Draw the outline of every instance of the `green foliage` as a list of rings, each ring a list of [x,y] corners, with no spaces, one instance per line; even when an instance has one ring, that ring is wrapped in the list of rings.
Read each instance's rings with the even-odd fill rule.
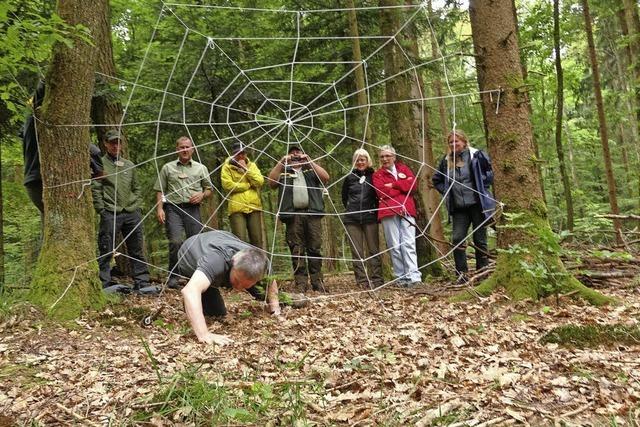
[[[569,347],[590,348],[601,346],[612,346],[617,344],[626,345],[636,345],[640,344],[640,328],[636,326],[632,326],[621,324],[612,324],[608,325],[598,324],[590,324],[586,325],[565,325],[554,328],[540,339],[541,344],[556,343]]]
[[[0,98],[5,104],[9,111],[13,113],[12,122],[20,120],[25,103],[35,85],[34,80],[44,75],[43,69],[50,57],[53,46],[57,43],[63,43],[70,47],[73,42],[73,38],[79,36],[85,40],[91,40],[85,28],[67,25],[52,9],[52,2],[37,0],[5,0],[0,5],[0,32],[3,36],[3,42],[0,46]],[[23,79],[25,75],[31,76],[29,85],[25,86]]]
[[[153,396],[145,406],[154,409],[135,412],[132,418],[138,421],[147,421],[160,418],[182,423],[194,423],[201,424],[204,420],[210,425],[234,424],[238,423],[263,424],[274,418],[280,418],[285,424],[294,425],[306,422],[305,407],[308,392],[318,393],[320,385],[312,381],[287,381],[275,383],[266,383],[261,381],[249,382],[245,381],[239,382],[212,381],[207,379],[201,367],[190,366],[168,378],[163,378],[156,367],[156,362],[147,345],[142,342],[156,372],[163,389]]]

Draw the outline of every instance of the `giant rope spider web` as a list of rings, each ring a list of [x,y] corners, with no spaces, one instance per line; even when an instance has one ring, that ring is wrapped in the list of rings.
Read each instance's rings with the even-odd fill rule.
[[[349,238],[343,221],[343,208],[332,198],[352,169],[351,154],[358,148],[365,148],[375,159],[380,143],[367,140],[367,132],[381,120],[386,120],[385,109],[390,103],[384,97],[384,85],[392,79],[415,78],[426,66],[439,68],[448,89],[447,98],[454,130],[456,125],[456,99],[477,96],[478,92],[454,94],[449,84],[447,68],[458,53],[421,60],[410,55],[399,39],[411,26],[420,23],[429,31],[433,31],[425,4],[389,6],[364,6],[354,8],[360,19],[373,19],[386,9],[398,9],[402,17],[397,33],[385,35],[374,25],[367,25],[370,34],[327,34],[322,24],[341,19],[346,25],[349,8],[298,10],[232,6],[198,5],[163,3],[136,74],[129,79],[106,76],[128,93],[121,122],[111,125],[123,129],[131,141],[153,139],[153,153],[145,153],[135,167],[154,167],[157,175],[164,163],[173,159],[176,138],[186,134],[197,148],[194,158],[208,167],[211,179],[218,175],[223,162],[214,168],[205,160],[211,152],[228,157],[232,143],[239,140],[252,150],[251,160],[259,164],[266,183],[269,170],[288,150],[291,145],[298,145],[314,160],[330,171],[331,180],[323,187],[326,217],[338,219],[340,233]],[[272,269],[278,259],[290,259],[289,250],[276,247],[276,241],[284,226],[275,219],[280,212],[280,206],[266,207],[263,201],[263,213],[273,225],[272,242],[265,242]],[[384,48],[392,42],[404,56],[407,66],[395,75],[384,75]],[[418,178],[430,164],[398,154],[398,158],[410,167]],[[421,93],[399,102],[411,103],[422,109],[437,99]],[[229,195],[216,185],[211,186],[221,200],[213,215],[225,206]],[[353,39],[358,38],[363,60],[355,61],[351,52]],[[326,261],[351,263],[354,259],[344,251],[341,257],[321,257]],[[364,89],[357,90],[353,78],[359,68],[364,74]],[[438,261],[450,263],[448,259],[455,247],[419,268]],[[426,228],[416,230],[416,238],[425,238],[433,218],[429,218]],[[116,27],[116,33],[126,41],[128,30]],[[154,220],[155,205],[142,220]],[[324,298],[370,291],[360,290],[347,293],[316,297]],[[358,105],[354,99],[365,94],[366,104]],[[286,263],[280,274],[290,272],[290,264]],[[165,267],[152,266],[165,273]],[[426,131],[422,121],[421,136]],[[389,252],[389,247],[375,254]],[[114,241],[115,254],[119,250]]]

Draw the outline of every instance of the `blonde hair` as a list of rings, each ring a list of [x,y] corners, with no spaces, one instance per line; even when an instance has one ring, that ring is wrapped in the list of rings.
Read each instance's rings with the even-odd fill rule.
[[[456,140],[462,140],[465,142],[465,146],[468,146],[469,142],[468,138],[465,132],[461,130],[457,129],[453,130],[448,134],[447,139],[447,145],[449,141],[449,140],[452,136],[456,136]]]
[[[449,139],[453,136],[457,140],[464,141],[465,149],[469,146],[468,138],[465,132],[458,129],[450,131],[447,137],[448,153],[447,157],[448,161],[448,169],[453,169],[456,164],[460,162],[458,156],[454,156],[454,152],[449,144]],[[454,163],[454,159],[456,160]]]
[[[364,149],[360,148],[355,151],[352,158],[352,163],[354,167],[358,158],[362,156],[366,158],[367,160],[367,167],[372,167],[373,163],[371,158],[368,152]]]

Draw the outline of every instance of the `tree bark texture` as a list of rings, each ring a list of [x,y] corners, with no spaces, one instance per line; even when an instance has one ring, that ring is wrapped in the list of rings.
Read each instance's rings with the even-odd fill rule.
[[[504,204],[505,217],[511,220],[498,227],[498,246],[504,250],[498,256],[495,271],[491,278],[475,289],[480,293],[490,293],[496,286],[503,286],[514,299],[538,298],[550,293],[577,290],[579,295],[594,303],[602,304],[609,301],[599,294],[585,287],[567,274],[559,255],[560,247],[550,228],[538,172],[535,153],[532,141],[533,133],[530,118],[530,107],[526,92],[523,88],[523,71],[519,50],[513,0],[470,0],[469,9],[479,85],[490,153],[493,160],[495,194]],[[533,269],[543,270],[544,274],[532,274]]]
[[[93,222],[94,216],[89,187],[85,185],[90,177],[87,143],[89,136],[91,99],[93,92],[96,48],[76,35],[72,47],[59,43],[54,46],[52,61],[46,75],[46,95],[38,119],[41,172],[43,180],[44,220],[43,244],[30,290],[30,300],[47,309],[56,317],[69,318],[76,317],[83,308],[100,305],[103,299],[97,273],[95,231]],[[71,26],[82,25],[88,29],[90,37],[95,37],[100,19],[105,12],[102,7],[83,0],[59,0],[57,14]]]
[[[411,98],[412,73],[403,73],[385,81],[385,94],[387,103],[387,114],[390,132],[390,141],[400,156],[399,160],[408,163],[404,158],[419,159],[422,154],[419,142],[420,135],[417,133],[411,103],[407,101]],[[384,65],[385,75],[393,76],[402,71],[407,70],[409,66],[398,44],[402,44],[405,41],[399,33],[396,38],[387,44],[384,49]],[[429,204],[427,192],[420,190],[427,184],[419,182],[416,200],[418,213],[416,220],[418,228],[415,236],[425,231],[430,217],[427,208]],[[400,27],[400,10],[393,8],[381,10],[381,18],[380,22],[382,35],[390,36],[396,34]],[[426,265],[435,259],[433,245],[424,237],[415,239],[419,266]],[[395,0],[380,0],[380,7],[393,6],[399,3]],[[439,269],[439,264],[431,264],[430,272],[437,273]],[[417,172],[416,165],[409,163],[413,171]]]
[[[585,24],[585,28],[588,46],[588,51],[592,70],[594,91],[598,116],[599,132],[603,154],[603,160],[605,168],[608,190],[610,208],[612,214],[619,214],[619,210],[617,200],[617,195],[616,184],[613,172],[611,157],[608,139],[608,133],[601,88],[599,67],[596,55],[595,47],[592,28],[592,24],[589,7],[588,0],[581,0]],[[622,244],[621,222],[614,219],[614,228],[616,232],[616,240],[618,244]]]
[[[432,83],[435,95],[438,100],[438,110],[441,134],[437,140],[446,144],[447,135],[450,127],[448,124],[445,101],[443,96],[442,83],[439,78],[435,78]],[[433,59],[442,57],[442,53],[440,52],[434,32],[430,30],[430,46]],[[432,0],[428,0],[427,7],[430,20],[433,16],[432,4]]]
[[[370,108],[368,104],[365,79],[364,74],[364,64],[361,64],[362,56],[360,46],[359,34],[357,16],[355,8],[354,0],[346,0],[346,5],[349,9],[348,14],[348,21],[349,25],[348,32],[350,37],[352,37],[352,49],[353,61],[361,63],[355,70],[354,72],[357,95],[356,102],[359,107],[358,111],[359,121],[360,125],[355,128],[362,132],[362,136],[368,144],[373,144],[373,138],[371,126],[368,120],[370,119],[369,112]]]
[[[564,85],[560,43],[560,19],[559,4],[560,0],[554,0],[554,39],[555,61],[557,88],[557,103],[555,125],[555,140],[560,172],[562,181],[563,191],[567,212],[567,226],[568,230],[572,231],[574,226],[573,200],[566,167],[563,145],[562,144],[562,129],[564,105],[564,100],[563,85]]]
[[[105,133],[112,129],[117,130],[123,114],[122,106],[116,97],[113,78],[117,75],[113,55],[113,49],[111,35],[110,10],[108,0],[97,0],[94,5],[104,9],[107,13],[101,14],[95,38],[97,51],[96,64],[96,93],[92,100],[91,117],[96,129],[98,141],[102,148]],[[128,149],[128,143],[125,132],[121,128],[121,150],[123,157],[127,157]]]
[[[428,110],[423,100],[412,104],[416,133],[422,142],[421,146],[420,158],[425,165],[418,179],[419,192],[426,195],[426,207],[427,222],[431,220],[429,231],[432,243],[438,251],[438,255],[441,256],[449,252],[449,245],[444,236],[444,230],[439,209],[441,198],[437,190],[430,185],[436,166],[433,151],[433,145],[429,130],[431,128]],[[420,69],[410,75],[414,77],[411,81],[411,99],[425,99],[425,86]],[[412,31],[409,36],[409,48],[413,63],[415,64],[420,62],[418,39],[415,26],[411,26]],[[410,0],[406,4],[413,4]]]
[[[496,195],[506,204],[506,209],[510,211],[532,211],[546,218],[546,212],[536,164],[533,160],[535,156],[532,140],[533,134],[530,120],[527,94],[522,89],[524,84],[516,31],[511,0],[472,0],[470,4],[470,12],[480,91],[494,91],[481,95],[488,136],[488,147],[494,163],[494,183]],[[505,247],[519,242],[522,237],[517,230],[505,230],[499,234],[499,247]]]

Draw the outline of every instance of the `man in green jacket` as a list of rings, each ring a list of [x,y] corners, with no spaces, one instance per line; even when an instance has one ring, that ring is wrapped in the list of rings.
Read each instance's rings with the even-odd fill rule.
[[[112,283],[110,263],[114,253],[115,237],[117,233],[122,232],[131,264],[135,291],[147,294],[157,292],[157,288],[149,285],[149,272],[143,252],[143,237],[142,220],[140,208],[141,202],[141,188],[135,172],[135,165],[130,161],[121,157],[120,135],[118,131],[112,130],[106,133],[105,140],[106,153],[102,158],[104,173],[104,177],[92,181],[92,190],[94,207],[100,217],[100,227],[98,241],[100,256],[98,261],[100,269],[100,277],[105,292],[126,291],[126,287]]]

